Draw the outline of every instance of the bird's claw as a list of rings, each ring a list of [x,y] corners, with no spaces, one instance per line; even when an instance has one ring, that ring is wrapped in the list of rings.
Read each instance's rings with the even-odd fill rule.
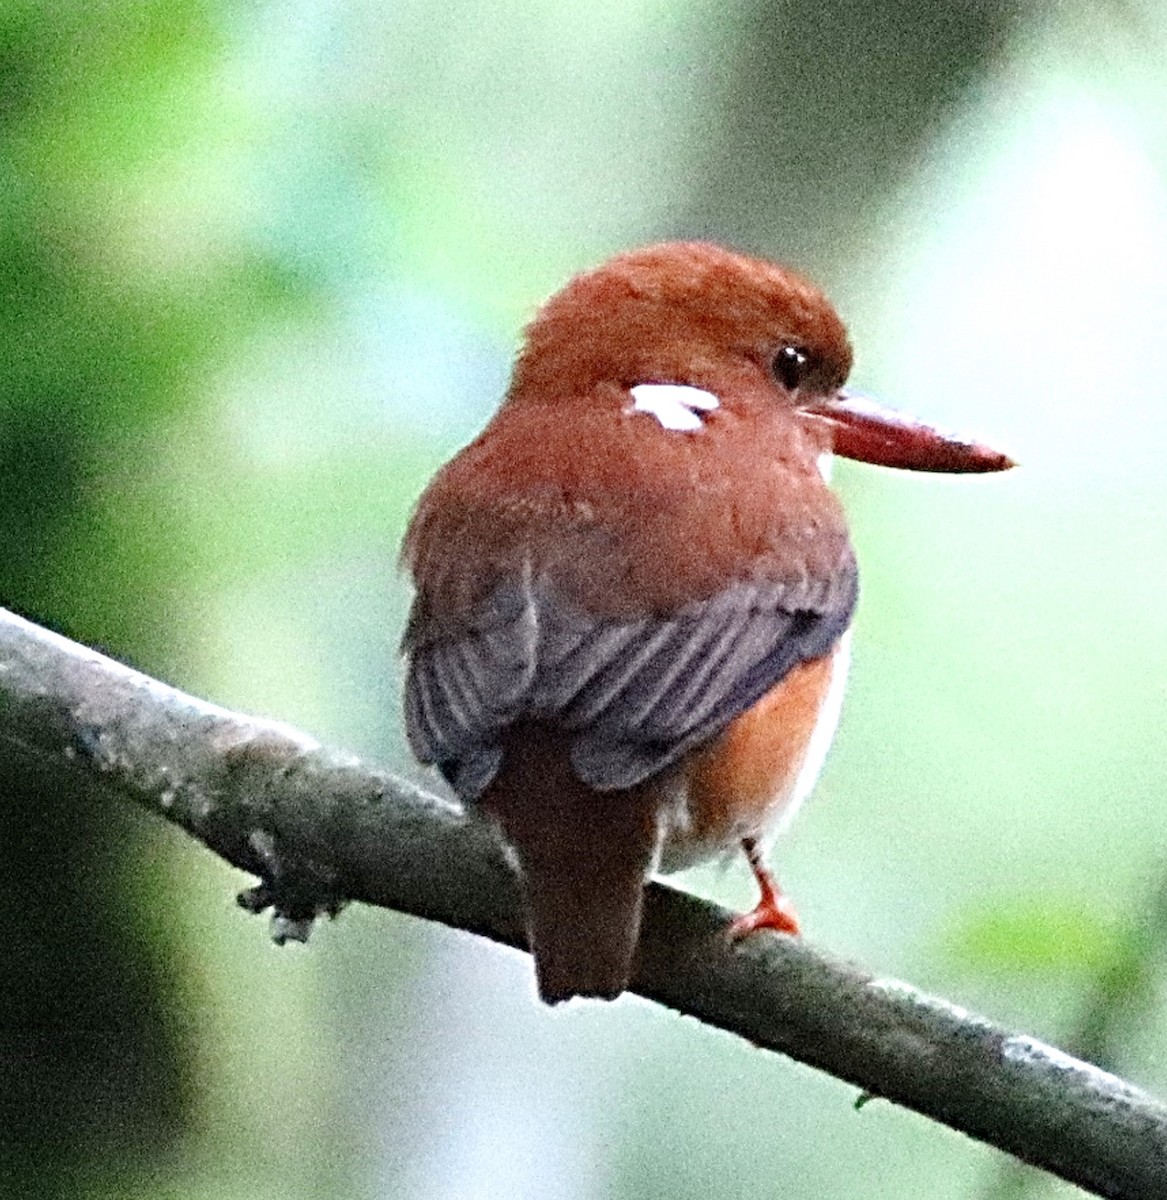
[[[801,932],[797,915],[792,903],[785,895],[775,890],[771,895],[764,895],[753,910],[736,918],[729,926],[728,935],[731,941],[737,941],[763,928],[795,936]]]
[[[791,901],[780,889],[774,876],[765,864],[761,849],[755,837],[747,837],[742,840],[742,847],[761,892],[761,897],[753,910],[735,919],[730,925],[728,933],[731,940],[736,941],[760,929],[768,929],[798,937],[801,931],[796,911]]]

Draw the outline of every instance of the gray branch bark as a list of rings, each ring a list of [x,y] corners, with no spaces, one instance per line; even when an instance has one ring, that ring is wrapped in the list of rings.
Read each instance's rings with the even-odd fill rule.
[[[189,696],[0,609],[0,748],[63,764],[185,829],[226,860],[265,881],[244,896],[251,909],[274,905],[276,937],[304,936],[314,914],[356,900],[393,908],[523,948],[524,937],[514,878],[489,830],[438,797],[332,750],[288,726],[234,713]],[[1013,1033],[903,982],[872,976],[792,938],[762,934],[733,945],[724,936],[729,915],[717,906],[655,883],[648,891],[645,925],[633,990],[664,1005],[830,1073],[874,1096],[904,1105],[1106,1197],[1134,1200],[1167,1195],[1167,1106],[1125,1081],[1023,1034]]]

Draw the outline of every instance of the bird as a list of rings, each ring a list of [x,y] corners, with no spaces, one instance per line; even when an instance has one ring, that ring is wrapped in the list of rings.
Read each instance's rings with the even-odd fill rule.
[[[483,432],[437,471],[415,507],[401,550],[415,589],[403,639],[405,732],[415,758],[437,768],[465,807],[493,824],[517,870],[539,996],[550,1005],[578,996],[612,1000],[630,986],[647,883],[652,876],[744,852],[761,891],[759,903],[726,930],[735,940],[762,929],[798,934],[797,912],[766,864],[767,848],[813,787],[838,723],[858,589],[856,563],[841,505],[823,476],[832,454],[904,470],[994,472],[1013,465],[1008,457],[979,443],[940,432],[845,387],[853,357],[846,329],[822,291],[792,269],[706,242],[670,242],[627,251],[573,278],[541,307],[527,328],[508,389]]]

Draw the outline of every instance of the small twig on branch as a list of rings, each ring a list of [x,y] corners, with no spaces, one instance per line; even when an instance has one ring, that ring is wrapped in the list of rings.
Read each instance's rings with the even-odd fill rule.
[[[274,906],[277,938],[303,936],[314,915],[352,899],[400,910],[522,947],[524,939],[513,876],[489,831],[445,801],[333,751],[288,726],[237,714],[190,697],[0,609],[0,746],[66,765],[184,828],[228,861],[264,880],[243,899],[252,910]],[[1130,1200],[1167,1195],[1167,1107],[1132,1084],[1027,1036],[1014,1034],[904,983],[872,977],[791,938],[763,934],[732,945],[724,934],[729,915],[717,906],[656,883],[649,888],[635,992],[828,1072],[874,1096],[893,1100],[1104,1196]]]

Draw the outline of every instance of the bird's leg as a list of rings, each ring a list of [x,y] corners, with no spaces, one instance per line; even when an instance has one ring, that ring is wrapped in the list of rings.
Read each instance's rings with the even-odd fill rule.
[[[729,937],[735,941],[759,929],[769,929],[794,935],[801,933],[795,910],[791,902],[781,891],[775,878],[766,865],[756,839],[748,837],[742,839],[742,846],[761,891],[760,900],[753,910],[735,919],[729,927]]]

